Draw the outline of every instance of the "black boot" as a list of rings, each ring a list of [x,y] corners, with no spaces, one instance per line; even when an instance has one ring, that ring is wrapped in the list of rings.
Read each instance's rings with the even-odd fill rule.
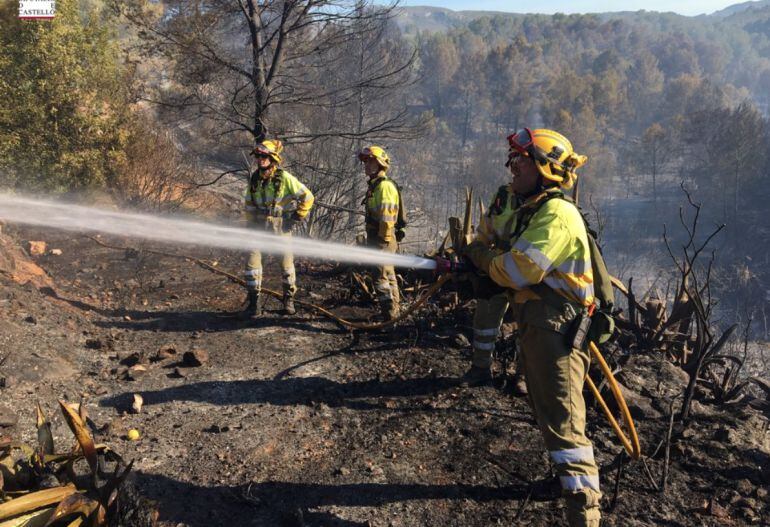
[[[293,296],[285,294],[283,298],[283,307],[284,313],[288,315],[292,315],[296,314],[296,310],[294,305]]]
[[[487,367],[480,367],[473,364],[468,371],[462,376],[461,381],[464,386],[480,386],[485,385],[491,381],[493,377],[492,375],[491,368]]]
[[[241,319],[256,319],[262,315],[261,306],[259,300],[259,293],[254,290],[249,290],[248,293],[247,300],[248,304],[245,309],[241,313]]]

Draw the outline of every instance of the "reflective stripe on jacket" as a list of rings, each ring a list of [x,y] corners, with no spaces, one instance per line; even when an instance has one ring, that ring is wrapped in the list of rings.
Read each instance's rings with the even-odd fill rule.
[[[390,242],[394,237],[395,225],[398,218],[399,202],[399,195],[395,184],[383,172],[369,182],[369,189],[365,200],[367,233],[371,236],[373,234],[383,242]]]
[[[527,287],[542,282],[569,300],[587,306],[594,302],[593,276],[587,236],[583,220],[575,205],[563,199],[550,199],[533,215],[527,227],[514,243],[510,251],[492,259],[489,271],[490,277],[500,285],[518,290],[514,301],[519,302],[538,297]],[[542,193],[526,201],[521,207],[537,206],[546,193]]]
[[[250,219],[269,217],[279,217],[295,211],[300,218],[304,218],[309,213],[314,201],[314,197],[310,190],[289,172],[282,169],[277,169],[273,176],[267,179],[260,179],[258,175],[254,177],[255,183],[248,186],[245,195],[245,210]]]

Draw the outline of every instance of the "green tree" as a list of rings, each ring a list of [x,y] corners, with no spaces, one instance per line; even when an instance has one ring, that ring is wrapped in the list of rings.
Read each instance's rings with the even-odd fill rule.
[[[658,181],[660,176],[671,161],[674,152],[671,146],[671,138],[665,128],[660,123],[654,123],[645,130],[641,139],[640,145],[638,166],[652,177],[652,187],[653,203],[657,208],[658,194]]]
[[[16,188],[59,191],[89,187],[107,182],[115,173],[115,166],[122,161],[122,148],[129,136],[121,125],[127,121],[126,85],[108,15],[96,3],[82,4],[75,0],[57,0],[57,16],[51,21],[18,20],[16,5],[12,2],[0,3],[0,88],[0,184]]]

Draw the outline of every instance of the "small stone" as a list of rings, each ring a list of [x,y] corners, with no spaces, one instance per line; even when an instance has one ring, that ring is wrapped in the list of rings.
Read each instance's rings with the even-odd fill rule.
[[[681,436],[682,438],[687,439],[693,438],[696,434],[695,430],[692,428],[686,428],[682,431]]]
[[[209,362],[209,356],[206,350],[199,348],[195,348],[190,351],[184,353],[182,361],[184,365],[193,367],[197,367],[205,365]]]
[[[26,322],[32,324],[37,324],[37,320],[34,316],[30,315],[28,315],[28,316],[24,318],[24,322]]]
[[[755,486],[747,479],[740,479],[736,484],[736,489],[740,494],[744,496],[748,496],[752,494],[754,490]]]
[[[0,428],[10,428],[15,426],[18,421],[18,416],[10,410],[4,408],[0,408]]]
[[[453,342],[456,347],[462,348],[466,348],[471,346],[471,344],[467,337],[463,333],[459,333],[454,336]]]
[[[755,492],[756,498],[763,501],[768,502],[768,496],[770,495],[770,491],[765,487],[757,487]]]
[[[128,379],[133,381],[137,380],[141,377],[147,372],[147,368],[143,365],[139,364],[135,364],[137,365],[132,366],[128,369],[127,376]]]
[[[50,254],[56,256],[61,256],[63,253],[64,252],[60,249],[56,248],[50,251]]]
[[[176,353],[176,348],[172,345],[168,345],[160,348],[156,354],[153,360],[158,361],[166,360],[175,356],[177,352]]]
[[[716,500],[712,499],[708,505],[707,512],[712,516],[723,519],[729,516],[728,512],[725,508],[718,504]]]
[[[132,411],[137,414],[140,413],[143,405],[143,400],[142,396],[138,394],[134,394],[133,396]]]
[[[723,497],[730,505],[734,505],[739,502],[742,498],[741,494],[735,490],[729,489]]]
[[[28,252],[33,256],[40,256],[45,254],[46,250],[46,242],[42,241],[28,241]]]
[[[344,467],[340,467],[335,470],[333,474],[336,476],[346,476],[350,474],[350,470],[348,468]]]

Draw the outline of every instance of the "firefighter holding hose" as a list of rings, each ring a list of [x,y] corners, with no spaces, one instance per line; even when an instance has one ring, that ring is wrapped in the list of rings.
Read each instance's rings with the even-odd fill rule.
[[[390,165],[390,158],[383,148],[374,145],[365,148],[357,154],[368,180],[368,188],[362,204],[365,208],[366,242],[367,246],[391,253],[397,252],[399,242],[403,239],[406,221],[399,188],[386,174]],[[380,308],[384,319],[388,321],[396,319],[400,313],[400,293],[393,264],[376,266],[374,279]]]
[[[294,176],[281,167],[283,146],[280,140],[265,140],[255,147],[251,154],[256,158],[256,168],[251,175],[249,185],[245,194],[245,215],[249,226],[287,237],[304,221],[313,205],[314,197],[310,190]],[[262,285],[263,266],[261,252],[257,250],[251,252],[246,263],[245,276],[248,292],[246,309],[242,313],[243,318],[256,318],[262,315],[262,305],[259,298]],[[291,252],[285,252],[281,260],[284,313],[290,315],[296,313],[293,300],[297,289],[293,256]]]
[[[521,202],[517,212],[509,250],[472,243],[464,253],[477,270],[487,275],[498,285],[507,289],[519,323],[521,358],[526,374],[526,382],[535,417],[560,480],[567,507],[568,524],[573,527],[598,527],[600,520],[600,497],[599,475],[591,443],[586,436],[586,408],[582,390],[589,363],[589,353],[585,346],[587,323],[595,307],[594,276],[592,257],[595,253],[589,239],[583,218],[576,206],[564,196],[563,191],[572,187],[577,178],[576,170],[586,162],[586,157],[575,153],[569,140],[555,131],[544,129],[523,129],[507,137],[510,149],[506,165],[512,174],[511,188]],[[453,270],[454,262],[437,261],[442,270]]]

